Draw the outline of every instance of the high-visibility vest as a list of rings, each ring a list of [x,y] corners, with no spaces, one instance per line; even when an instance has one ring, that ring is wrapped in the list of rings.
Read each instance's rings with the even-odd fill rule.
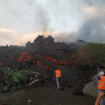
[[[56,77],[61,77],[61,70],[57,70],[55,71]]]
[[[98,89],[100,89],[105,90],[105,76],[100,76],[101,78],[101,80],[98,80]]]

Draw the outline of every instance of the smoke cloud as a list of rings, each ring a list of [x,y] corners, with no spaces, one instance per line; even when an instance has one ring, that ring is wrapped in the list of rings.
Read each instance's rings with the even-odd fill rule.
[[[105,7],[101,8],[94,8],[96,9],[91,8],[88,14],[89,18],[84,23],[81,28],[80,27],[78,39],[80,39],[84,40],[88,42],[103,43],[105,43]]]
[[[61,41],[65,42],[74,41],[78,39],[84,40],[88,42],[101,42],[105,43],[105,34],[104,36],[105,30],[105,5],[105,1],[103,0],[3,0],[1,1],[0,2],[0,18],[1,16],[0,23],[0,28],[1,30],[4,26],[5,31],[0,31],[0,38],[1,42],[0,45],[13,44],[24,45],[28,41],[32,41],[38,36],[38,32],[42,32],[42,35],[48,36],[48,34],[52,35],[55,39],[55,41]],[[7,32],[6,31],[7,29],[12,30]],[[46,32],[51,32],[49,33]]]

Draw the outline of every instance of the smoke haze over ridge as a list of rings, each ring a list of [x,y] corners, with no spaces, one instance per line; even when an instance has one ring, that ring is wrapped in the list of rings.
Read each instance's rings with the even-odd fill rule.
[[[67,1],[61,0],[2,0],[4,1],[0,1],[0,13],[1,11],[0,18],[1,16],[0,23],[0,45],[7,45],[5,44],[11,45],[9,44],[24,45],[28,41],[32,41],[37,37],[40,32],[44,34],[43,32],[48,31],[50,31],[50,33],[55,39],[55,41],[64,41],[62,42],[74,41],[78,39],[80,39],[84,40],[88,42],[101,42],[105,43],[105,34],[104,36],[105,30],[105,4],[105,0],[65,0]],[[8,33],[8,30],[12,30],[10,31]],[[3,32],[2,28],[3,29],[5,30]]]

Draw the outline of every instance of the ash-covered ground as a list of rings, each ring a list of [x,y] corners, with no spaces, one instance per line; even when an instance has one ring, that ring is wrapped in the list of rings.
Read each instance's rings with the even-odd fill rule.
[[[85,95],[81,95],[81,96],[78,95],[74,95],[73,92],[73,88],[71,88],[65,87],[64,90],[57,90],[56,87],[50,87],[52,88],[46,87],[30,87],[32,88],[28,88],[22,89],[18,91],[11,92],[3,94],[0,94],[0,104],[3,103],[5,103],[5,105],[94,105],[95,101],[96,98],[94,97],[89,96]],[[29,99],[32,102],[28,103]]]

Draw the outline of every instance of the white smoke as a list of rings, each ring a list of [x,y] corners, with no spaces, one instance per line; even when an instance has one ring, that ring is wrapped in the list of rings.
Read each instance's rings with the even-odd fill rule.
[[[1,16],[0,23],[0,28],[4,27],[6,29],[16,30],[16,33],[10,35],[14,38],[7,37],[11,34],[7,33],[4,33],[0,34],[6,36],[4,37],[2,35],[2,40],[0,45],[4,44],[17,44],[22,43],[20,44],[25,45],[26,42],[28,38],[29,40],[27,41],[32,41],[32,39],[37,37],[38,35],[34,33],[41,32],[42,30],[42,34],[45,34],[45,31],[51,31],[55,39],[55,41],[65,41],[63,42],[69,41],[73,41],[78,39],[82,39],[89,42],[91,41],[94,42],[105,42],[104,40],[105,20],[104,22],[105,14],[104,16],[105,12],[104,13],[105,7],[105,1],[103,0],[4,0],[0,1],[0,18]],[[61,34],[57,34],[58,31]],[[24,38],[26,40],[23,40],[23,36]]]

